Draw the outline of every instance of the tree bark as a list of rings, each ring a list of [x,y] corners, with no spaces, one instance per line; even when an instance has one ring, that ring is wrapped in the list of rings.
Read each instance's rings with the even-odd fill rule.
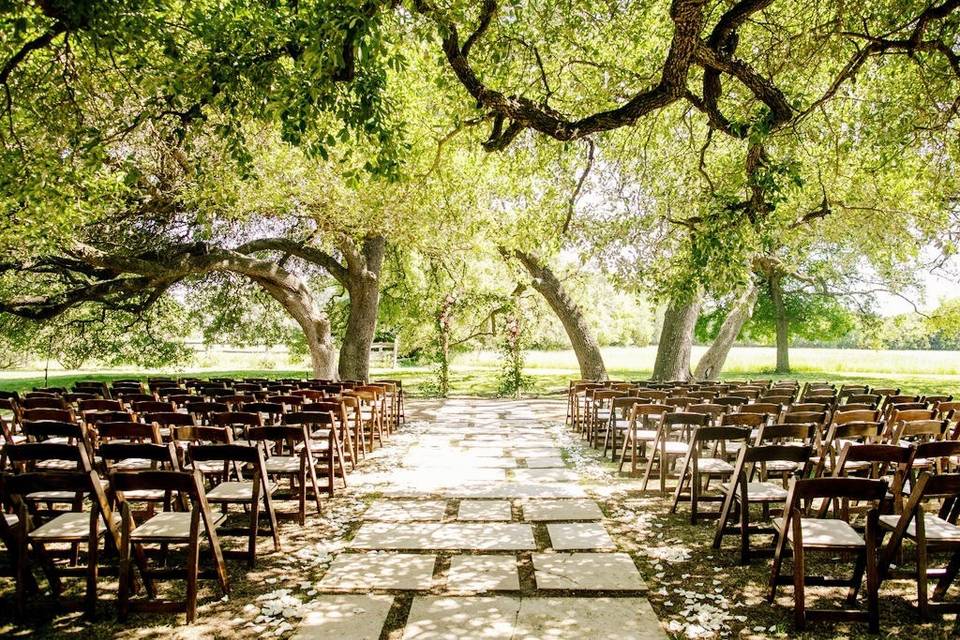
[[[783,299],[782,278],[781,274],[773,270],[768,273],[768,284],[775,315],[776,337],[776,373],[790,373],[789,352],[789,320]]]
[[[563,325],[578,361],[582,378],[590,380],[607,380],[608,376],[598,344],[580,308],[565,292],[560,281],[549,267],[532,254],[517,250],[512,253],[521,263],[532,278],[532,286],[544,297]]]
[[[652,378],[656,380],[687,380],[690,376],[690,360],[694,331],[701,305],[701,297],[697,294],[691,299],[671,299],[665,313]]]
[[[348,318],[341,348],[338,368],[341,379],[367,380],[369,376],[370,349],[375,336],[379,305],[380,279],[386,244],[384,236],[371,236],[364,239],[362,247],[358,249],[351,243],[343,248],[347,266],[347,273],[344,283],[350,297]]]
[[[718,378],[729,352],[745,323],[752,315],[759,291],[755,283],[751,282],[734,302],[710,348],[702,356],[694,372],[694,379],[713,380]]]

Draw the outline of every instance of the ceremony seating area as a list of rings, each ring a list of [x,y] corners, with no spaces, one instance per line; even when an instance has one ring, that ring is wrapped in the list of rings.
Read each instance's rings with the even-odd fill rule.
[[[255,567],[261,536],[270,537],[273,552],[282,550],[277,521],[286,518],[304,527],[307,512],[324,513],[324,501],[346,487],[351,470],[405,422],[403,390],[400,381],[360,382],[319,380],[209,379],[152,378],[147,381],[79,382],[72,388],[42,388],[23,394],[3,393],[0,403],[3,448],[0,457],[0,500],[3,506],[0,535],[9,574],[15,578],[17,616],[26,616],[45,587],[59,600],[66,577],[86,580],[82,602],[59,601],[58,606],[81,608],[89,618],[96,614],[104,575],[115,579],[117,612],[122,620],[131,612],[185,611],[188,624],[197,617],[198,580],[210,579],[225,597],[231,592],[226,562],[233,557]],[[185,582],[184,600],[162,600],[157,581],[172,578]]]
[[[767,598],[772,602],[782,587],[792,587],[795,629],[802,630],[813,620],[865,622],[870,632],[880,631],[879,597],[887,580],[906,577],[916,582],[916,608],[922,620],[942,612],[960,612],[960,599],[946,597],[960,570],[960,404],[949,394],[921,396],[901,393],[901,389],[790,381],[754,380],[717,383],[571,380],[567,396],[567,425],[617,467],[621,474],[641,479],[642,487],[672,496],[671,512],[688,508],[691,527],[707,519],[714,520],[713,548],[746,564],[761,555],[772,557]],[[845,608],[838,610],[808,609],[804,591],[810,586],[846,587]],[[832,568],[850,573],[849,579],[810,574],[815,555]],[[758,546],[760,534],[772,535],[772,544]]]

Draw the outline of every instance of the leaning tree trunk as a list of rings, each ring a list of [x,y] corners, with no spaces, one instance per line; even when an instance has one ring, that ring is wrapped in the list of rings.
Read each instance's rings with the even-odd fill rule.
[[[776,332],[776,373],[790,373],[789,352],[789,319],[783,297],[782,276],[778,273],[771,271],[768,277],[770,297],[774,308]]]
[[[672,298],[665,312],[652,378],[656,380],[687,380],[690,376],[690,359],[695,326],[700,312],[701,302],[699,295],[695,294],[693,298],[684,300]]]
[[[369,375],[369,365],[370,351],[375,335],[378,315],[380,277],[385,249],[385,239],[381,236],[372,236],[365,239],[361,251],[352,253],[347,256],[347,272],[346,285],[350,298],[348,318],[340,353],[339,374],[342,379],[367,380]]]
[[[329,319],[317,306],[310,291],[292,275],[287,277],[299,286],[283,286],[283,282],[278,283],[274,277],[260,277],[250,273],[246,273],[270,295],[280,303],[287,312],[298,324],[303,332],[310,356],[314,377],[322,379],[336,379],[336,351],[333,344]]]
[[[755,283],[751,282],[748,286],[735,301],[711,346],[700,359],[693,375],[695,379],[712,380],[718,378],[731,348],[745,323],[752,315],[759,291]]]
[[[517,250],[512,253],[521,263],[532,278],[532,286],[543,296],[562,323],[578,361],[582,378],[590,380],[607,380],[608,376],[598,344],[580,308],[565,292],[560,281],[549,267],[541,262],[532,254]]]

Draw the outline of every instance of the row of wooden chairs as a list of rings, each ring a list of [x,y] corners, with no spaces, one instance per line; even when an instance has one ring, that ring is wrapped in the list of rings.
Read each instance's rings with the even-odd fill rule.
[[[679,383],[611,383],[571,382],[568,398],[568,424],[592,444],[616,454],[619,445],[621,472],[629,460],[631,473],[638,474],[640,461],[645,462],[643,488],[655,477],[663,493],[673,477],[671,512],[688,503],[693,525],[705,518],[718,518],[713,544],[719,550],[726,534],[739,537],[741,562],[748,563],[752,554],[768,552],[774,555],[768,597],[772,602],[780,585],[793,584],[796,627],[802,630],[808,619],[865,620],[872,632],[879,629],[879,587],[884,580],[900,576],[905,541],[916,547],[916,567],[906,574],[917,581],[918,609],[925,618],[932,609],[959,611],[960,603],[945,603],[945,595],[960,569],[960,473],[960,404],[947,394],[922,397],[902,394],[898,388],[874,389],[861,385],[806,384],[752,380],[715,385]],[[812,585],[846,586],[849,590],[846,609],[825,611],[806,608],[805,587]],[[853,576],[846,580],[809,575],[808,553],[853,558]],[[945,570],[929,569],[928,553],[945,551],[952,554]],[[773,533],[775,545],[767,549],[751,549],[751,534]],[[769,527],[750,521],[751,506],[765,517],[779,514]],[[866,576],[866,609],[854,606]],[[793,575],[780,575],[784,560],[792,555]],[[718,503],[718,510],[702,511],[703,503]],[[929,579],[937,578],[936,589],[929,595]],[[933,504],[936,514],[925,512],[924,504]]]
[[[280,551],[278,520],[293,519],[304,526],[308,500],[315,502],[317,514],[323,513],[322,495],[333,495],[336,481],[346,486],[345,460],[355,467],[357,453],[382,442],[396,424],[396,414],[377,410],[355,411],[356,421],[348,419],[344,407],[357,392],[357,386],[335,395],[290,394],[291,403],[278,396],[228,405],[190,394],[206,406],[182,405],[166,400],[129,400],[123,397],[75,398],[68,407],[22,407],[23,398],[13,398],[4,420],[6,442],[0,455],[0,498],[4,507],[0,538],[8,550],[17,591],[16,602],[19,613],[40,590],[35,571],[42,571],[55,598],[62,593],[62,577],[84,577],[87,593],[81,605],[92,617],[97,603],[97,579],[100,574],[119,575],[118,606],[122,618],[132,611],[186,611],[188,623],[196,618],[198,579],[214,578],[224,596],[230,592],[224,558],[239,556],[254,566],[260,536],[272,537],[274,551]],[[155,580],[174,577],[186,579],[186,599],[174,601],[159,600]],[[177,546],[186,552],[180,568],[170,568],[168,552]],[[221,541],[239,536],[247,541],[244,549],[224,548]],[[298,508],[293,513],[279,511],[276,500],[294,500]],[[363,443],[350,455],[352,433]],[[54,389],[39,392],[66,399]],[[162,407],[139,402],[164,402]],[[377,400],[385,405],[386,389],[383,394]],[[119,401],[122,406],[100,404]]]

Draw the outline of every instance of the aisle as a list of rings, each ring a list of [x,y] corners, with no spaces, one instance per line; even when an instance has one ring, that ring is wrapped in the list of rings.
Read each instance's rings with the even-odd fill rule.
[[[658,639],[666,637],[645,596],[646,587],[632,557],[620,551],[604,524],[604,513],[581,483],[580,475],[565,462],[557,441],[557,424],[563,421],[564,404],[556,401],[518,401],[451,400],[443,403],[411,403],[410,424],[391,446],[392,469],[352,475],[352,492],[370,502],[353,536],[327,570],[294,638],[308,639],[378,639],[427,640],[472,638],[544,640],[587,638],[593,640]]]

